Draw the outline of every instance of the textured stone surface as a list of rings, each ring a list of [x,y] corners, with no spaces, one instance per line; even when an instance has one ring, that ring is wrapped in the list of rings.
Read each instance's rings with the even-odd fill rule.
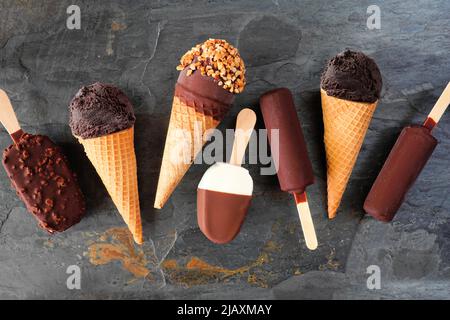
[[[0,298],[261,298],[349,299],[416,298],[449,298],[450,278],[450,128],[450,117],[447,113],[434,133],[440,143],[392,224],[384,224],[363,216],[362,204],[369,188],[402,127],[411,122],[421,122],[449,79],[450,26],[448,1],[391,1],[381,3],[381,30],[368,30],[366,25],[368,1],[188,1],[112,1],[95,3],[91,1],[37,1],[0,0],[0,87],[8,91],[22,127],[30,132],[47,134],[64,148],[74,168],[79,174],[89,210],[86,219],[63,234],[51,236],[40,230],[10,187],[4,171],[0,169]],[[156,211],[152,207],[170,109],[178,59],[187,49],[210,37],[224,38],[237,45],[248,67],[248,86],[220,128],[233,128],[236,115],[244,105],[258,110],[258,95],[269,89],[285,85],[293,91],[318,182],[308,190],[320,245],[314,253],[306,250],[292,199],[279,191],[276,176],[259,176],[259,166],[248,166],[256,184],[254,202],[240,234],[230,245],[216,246],[207,241],[196,226],[195,189],[207,165],[194,165],[162,211]],[[140,248],[132,244],[123,223],[94,170],[71,134],[68,125],[68,103],[80,86],[97,80],[117,84],[132,98],[137,114],[136,139],[145,244]],[[327,59],[345,48],[363,50],[377,61],[383,74],[384,90],[336,219],[326,220],[326,177],[319,89],[320,74]],[[73,3],[80,5],[82,15],[81,30],[67,30],[66,25],[66,8]],[[380,290],[367,290],[365,269],[372,264],[380,266],[382,279]],[[82,290],[67,290],[67,266],[79,265],[82,272]],[[0,145],[3,149],[11,143],[3,129],[0,133]]]

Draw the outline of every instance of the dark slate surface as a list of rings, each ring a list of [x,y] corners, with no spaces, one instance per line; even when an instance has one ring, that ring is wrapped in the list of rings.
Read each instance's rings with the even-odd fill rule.
[[[24,1],[0,0],[0,86],[8,92],[21,123],[26,130],[46,134],[63,146],[75,170],[79,173],[89,210],[86,219],[62,235],[51,236],[40,230],[10,187],[5,173],[0,169],[0,298],[256,298],[448,298],[450,285],[450,154],[450,117],[447,113],[434,133],[440,144],[393,222],[384,224],[364,216],[361,207],[369,188],[402,127],[411,122],[421,122],[449,80],[450,62],[450,3],[446,1],[381,1],[381,30],[368,30],[366,25],[368,1],[131,1],[76,1],[82,13],[81,31],[67,30],[66,9],[73,1]],[[224,38],[237,45],[248,67],[248,86],[220,128],[233,128],[236,115],[244,105],[257,109],[258,95],[271,88],[285,86],[293,91],[318,181],[308,190],[320,245],[314,253],[305,248],[294,205],[289,196],[279,191],[276,178],[259,175],[258,166],[249,167],[255,182],[255,199],[242,231],[235,241],[221,247],[207,241],[197,227],[195,213],[195,189],[207,165],[194,165],[163,210],[155,211],[152,206],[171,103],[178,59],[188,48],[210,37]],[[97,80],[117,84],[131,97],[137,112],[136,139],[145,245],[141,248],[132,245],[123,223],[95,172],[69,130],[67,104],[80,86]],[[333,222],[326,219],[326,182],[319,89],[320,73],[327,59],[345,48],[363,50],[377,61],[383,74],[384,90],[337,217]],[[381,266],[382,289],[370,291],[366,287],[366,268],[373,264]],[[68,290],[66,268],[74,264],[80,266],[82,273],[81,290]],[[9,136],[1,129],[0,144],[2,148],[10,144]]]

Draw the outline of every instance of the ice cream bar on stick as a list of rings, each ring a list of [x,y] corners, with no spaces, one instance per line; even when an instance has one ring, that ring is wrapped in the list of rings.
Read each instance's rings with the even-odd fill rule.
[[[268,92],[260,97],[260,106],[268,134],[271,151],[274,162],[277,167],[277,173],[281,190],[293,194],[295,199],[305,239],[306,245],[310,250],[316,249],[318,244],[314,227],[306,195],[306,187],[314,182],[314,176],[311,163],[308,154],[303,134],[294,104],[291,92],[285,88],[280,88]],[[273,141],[273,130],[278,130],[278,141]]]
[[[364,210],[375,218],[381,221],[388,222],[392,220],[400,207],[408,191],[414,183],[417,178],[431,156],[437,144],[437,140],[432,136],[431,131],[436,125],[450,103],[450,82],[438,100],[422,126],[418,125],[405,127],[402,131],[372,187],[364,203]]]
[[[13,187],[30,212],[35,216],[42,228],[51,233],[64,231],[81,220],[85,212],[85,202],[75,176],[69,168],[66,158],[61,151],[47,136],[39,135],[32,135],[24,132],[20,127],[9,99],[6,93],[0,89],[0,120],[14,141],[13,145],[4,150],[2,162]]]
[[[200,181],[197,192],[197,216],[199,227],[206,237],[213,242],[220,244],[228,243],[236,237],[239,232],[244,220],[251,202],[253,187],[253,181],[248,171],[240,166],[244,158],[246,149],[256,121],[256,115],[251,109],[245,108],[238,115],[234,142],[231,157],[229,163],[216,163],[207,170]]]

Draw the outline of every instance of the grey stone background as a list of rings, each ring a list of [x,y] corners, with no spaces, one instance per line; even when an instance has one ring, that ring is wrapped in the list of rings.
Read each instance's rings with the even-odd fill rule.
[[[83,221],[63,234],[51,236],[39,229],[11,188],[4,171],[0,169],[0,298],[248,298],[329,299],[450,298],[450,154],[450,114],[445,114],[434,134],[440,143],[393,222],[385,224],[364,216],[361,204],[403,125],[422,122],[450,78],[450,2],[446,0],[392,1],[287,1],[281,0],[221,1],[64,1],[0,0],[0,86],[9,94],[21,124],[29,132],[47,134],[64,148],[74,169],[78,172],[89,210]],[[220,129],[233,128],[236,114],[246,105],[258,110],[258,96],[268,89],[285,86],[292,90],[306,137],[317,181],[308,191],[320,246],[314,253],[306,249],[293,202],[290,196],[279,191],[276,177],[260,176],[258,166],[249,166],[255,185],[254,202],[239,236],[230,244],[218,246],[207,241],[196,225],[196,187],[207,165],[194,165],[162,211],[153,210],[152,206],[177,72],[175,68],[179,58],[186,50],[210,37],[225,38],[238,47],[247,66],[248,84]],[[133,245],[115,208],[95,172],[70,132],[68,125],[68,102],[80,87],[95,81],[109,82],[120,86],[133,101],[137,116],[136,139],[143,224],[146,242],[142,248]],[[383,73],[384,89],[337,217],[330,222],[326,217],[326,178],[319,87],[320,74],[327,59],[346,48],[362,50],[374,58]],[[67,266],[75,264],[82,268],[81,290],[67,290]],[[66,9],[72,3],[81,7],[81,30],[68,30]],[[374,263],[381,268],[381,290],[368,290],[366,268]],[[373,3],[381,8],[381,30],[368,30],[366,9]],[[5,149],[12,141],[2,128],[0,132],[0,146]]]

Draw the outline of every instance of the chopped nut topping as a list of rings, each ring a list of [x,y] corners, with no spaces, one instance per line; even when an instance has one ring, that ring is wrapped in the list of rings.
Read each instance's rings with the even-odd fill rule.
[[[29,156],[30,156],[28,151],[24,150],[23,150],[20,156],[21,156],[22,159],[25,160],[29,158]]]
[[[62,177],[57,176],[56,179],[56,183],[58,188],[61,188],[66,186],[66,182],[64,178]]]
[[[184,54],[180,61],[180,65],[176,69],[180,71],[189,68],[186,74],[188,77],[196,70],[200,71],[202,75],[206,75],[212,77],[217,81],[219,86],[232,93],[239,93],[243,91],[246,83],[245,76],[245,65],[239,54],[238,50],[226,41],[217,39],[210,39],[196,46]]]
[[[52,199],[47,198],[45,201],[46,206],[50,207],[51,208],[52,208],[54,204]]]

